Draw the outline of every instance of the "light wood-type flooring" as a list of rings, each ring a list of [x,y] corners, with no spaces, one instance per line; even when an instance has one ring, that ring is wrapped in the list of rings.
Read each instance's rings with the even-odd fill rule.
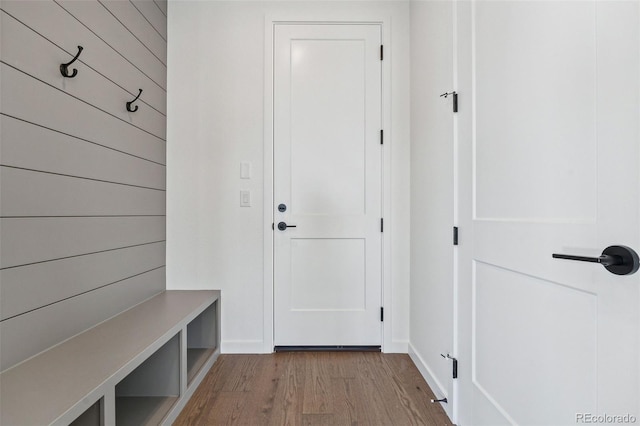
[[[439,403],[430,403],[433,394],[407,354],[386,354],[371,352],[287,352],[264,355],[221,355],[173,425],[292,425],[452,425]]]

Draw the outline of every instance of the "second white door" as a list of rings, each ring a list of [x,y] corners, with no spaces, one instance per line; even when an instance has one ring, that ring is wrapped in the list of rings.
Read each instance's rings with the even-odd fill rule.
[[[590,423],[635,423],[640,415],[640,274],[616,275],[596,263],[552,258],[552,254],[599,257],[607,246],[622,245],[638,250],[640,246],[639,118],[640,114],[640,6],[638,2],[593,2],[482,1],[457,3],[460,110],[458,120],[460,166],[459,327],[459,394],[458,425],[572,425]]]
[[[274,321],[275,346],[380,346],[382,330],[380,314],[382,296],[381,279],[381,222],[382,200],[381,194],[382,152],[380,141],[381,125],[381,66],[380,57],[381,29],[379,25],[344,25],[283,24],[275,26],[274,67]]]

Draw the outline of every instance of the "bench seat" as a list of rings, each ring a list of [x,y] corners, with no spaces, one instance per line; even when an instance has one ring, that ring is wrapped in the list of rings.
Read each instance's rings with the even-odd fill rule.
[[[0,425],[21,425],[70,424],[80,417],[89,419],[91,410],[101,417],[99,424],[116,424],[116,387],[127,377],[139,367],[137,375],[150,383],[127,383],[128,396],[139,396],[141,411],[148,405],[162,406],[164,411],[144,417],[153,422],[172,423],[219,354],[220,319],[219,290],[193,291],[176,290],[163,292],[72,338],[0,374]],[[153,376],[165,374],[160,370],[141,365],[154,354],[154,364],[174,367],[178,378],[162,378],[155,384]],[[193,354],[189,356],[188,341],[198,341],[198,336],[187,336],[190,323],[196,324],[193,332],[204,336],[205,345],[193,345]],[[156,389],[161,393],[162,389],[174,389],[165,396],[149,393],[146,401],[144,387]],[[124,408],[132,403],[130,397],[120,405]],[[127,414],[119,413],[117,417],[127,420]]]

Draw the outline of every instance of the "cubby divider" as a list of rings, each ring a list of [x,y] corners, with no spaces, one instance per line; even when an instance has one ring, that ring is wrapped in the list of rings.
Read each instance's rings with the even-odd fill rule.
[[[187,381],[189,386],[202,367],[218,348],[218,336],[217,301],[213,303],[187,325]]]

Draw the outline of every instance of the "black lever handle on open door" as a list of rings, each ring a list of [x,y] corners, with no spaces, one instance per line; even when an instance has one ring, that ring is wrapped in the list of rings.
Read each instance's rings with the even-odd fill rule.
[[[283,231],[289,228],[298,227],[295,225],[288,225],[284,222],[279,222],[277,226],[279,230]]]
[[[603,250],[602,255],[598,257],[590,257],[552,253],[553,258],[588,262],[601,264],[610,272],[617,275],[629,275],[637,272],[640,267],[640,260],[638,254],[632,249],[626,246],[609,246]]]

